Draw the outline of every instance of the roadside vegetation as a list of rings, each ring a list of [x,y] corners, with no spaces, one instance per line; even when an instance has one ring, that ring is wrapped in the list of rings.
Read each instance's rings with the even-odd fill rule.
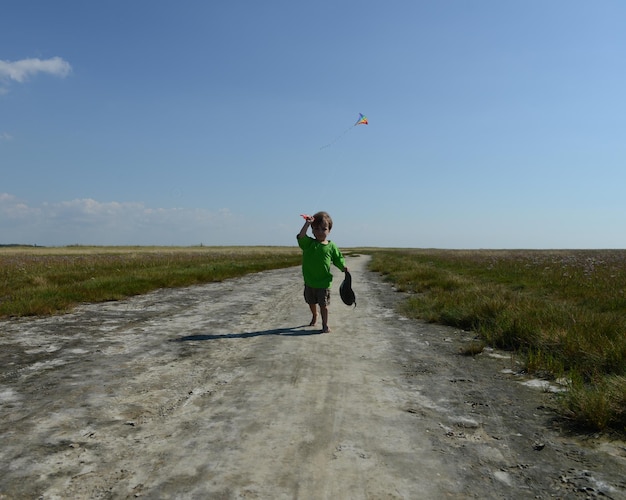
[[[386,250],[373,252],[371,269],[383,274],[401,290],[411,294],[403,305],[403,313],[408,316],[477,332],[480,338],[469,350],[480,351],[475,346],[483,344],[517,352],[525,362],[526,371],[544,377],[568,380],[568,389],[560,398],[562,414],[577,426],[590,430],[615,430],[626,434],[626,250],[570,251],[502,251]]]
[[[19,248],[11,247],[0,248],[0,317],[12,317],[54,314],[64,312],[81,303],[118,300],[160,288],[177,287],[223,280],[254,272],[297,265],[302,261],[299,248],[275,247],[89,247],[75,246],[58,248],[30,247]]]
[[[586,430],[615,430],[626,435],[626,250],[568,251],[470,251],[364,248],[357,251],[372,255],[371,269],[382,274],[410,297],[402,305],[404,315],[476,332],[477,337],[463,353],[475,356],[487,345],[513,351],[524,361],[526,371],[545,378],[567,380],[568,388],[560,397],[562,415],[574,424]],[[0,318],[64,313],[78,304],[121,299],[160,288],[177,287],[223,280],[253,272],[299,265],[302,252],[296,247],[56,247],[0,247]]]

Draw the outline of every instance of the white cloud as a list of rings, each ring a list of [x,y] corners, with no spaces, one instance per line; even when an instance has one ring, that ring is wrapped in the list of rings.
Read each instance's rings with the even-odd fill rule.
[[[14,220],[37,215],[38,211],[36,209],[32,209],[12,195],[7,193],[0,193],[0,214],[3,219],[7,219]]]
[[[57,202],[45,202],[35,207],[9,193],[0,193],[0,244],[19,243],[58,246],[71,244],[100,245],[154,245],[235,244],[231,223],[246,224],[237,216],[232,214],[228,209],[211,210],[188,208],[153,208],[139,202],[102,202],[88,198]]]
[[[66,61],[59,57],[55,57],[44,60],[37,58],[24,59],[12,62],[8,61],[0,60],[0,78],[3,79],[13,80],[21,83],[25,81],[31,76],[41,73],[47,73],[59,77],[66,77],[71,71],[71,65]]]
[[[0,141],[11,141],[13,140],[13,136],[10,134],[6,132],[0,132]]]

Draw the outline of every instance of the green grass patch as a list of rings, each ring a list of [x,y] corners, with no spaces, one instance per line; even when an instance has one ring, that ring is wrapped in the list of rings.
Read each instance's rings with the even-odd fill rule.
[[[624,417],[626,379],[626,250],[568,251],[499,251],[377,250],[372,253],[371,269],[383,274],[402,291],[410,292],[410,297],[402,304],[402,312],[407,316],[478,332],[482,340],[492,346],[515,351],[525,360],[527,370],[544,376],[567,377],[573,381],[571,388],[562,398],[563,412],[579,426],[597,430],[611,428],[626,432]]]
[[[283,247],[192,247],[188,248],[146,247],[78,247],[52,248],[0,248],[0,317],[12,317],[53,314],[66,311],[80,303],[114,300],[145,293],[155,289],[186,286],[222,280],[264,270],[294,266],[301,262],[301,251],[297,248]]]

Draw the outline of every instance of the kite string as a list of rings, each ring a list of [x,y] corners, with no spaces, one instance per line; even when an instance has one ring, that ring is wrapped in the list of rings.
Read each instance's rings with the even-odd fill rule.
[[[329,143],[321,147],[320,146],[320,150],[324,149],[334,144],[352,130],[356,125],[356,124],[351,126]]]

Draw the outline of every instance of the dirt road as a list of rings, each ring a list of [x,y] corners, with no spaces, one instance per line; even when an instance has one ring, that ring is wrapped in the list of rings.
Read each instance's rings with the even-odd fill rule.
[[[392,307],[402,297],[365,268],[366,257],[349,258],[358,304],[356,310],[341,304],[338,293],[341,275],[336,274],[330,318],[333,333],[321,335],[319,327],[310,327],[298,268],[266,272],[215,284],[157,292],[124,301],[84,306],[62,317],[0,321],[1,378],[0,383],[0,498],[245,498],[249,499],[594,498],[626,498],[626,444],[589,439],[584,442],[562,434],[554,423],[550,392],[524,385],[510,356],[490,350],[474,358],[457,355],[459,346],[469,341],[472,334],[403,319]]]

